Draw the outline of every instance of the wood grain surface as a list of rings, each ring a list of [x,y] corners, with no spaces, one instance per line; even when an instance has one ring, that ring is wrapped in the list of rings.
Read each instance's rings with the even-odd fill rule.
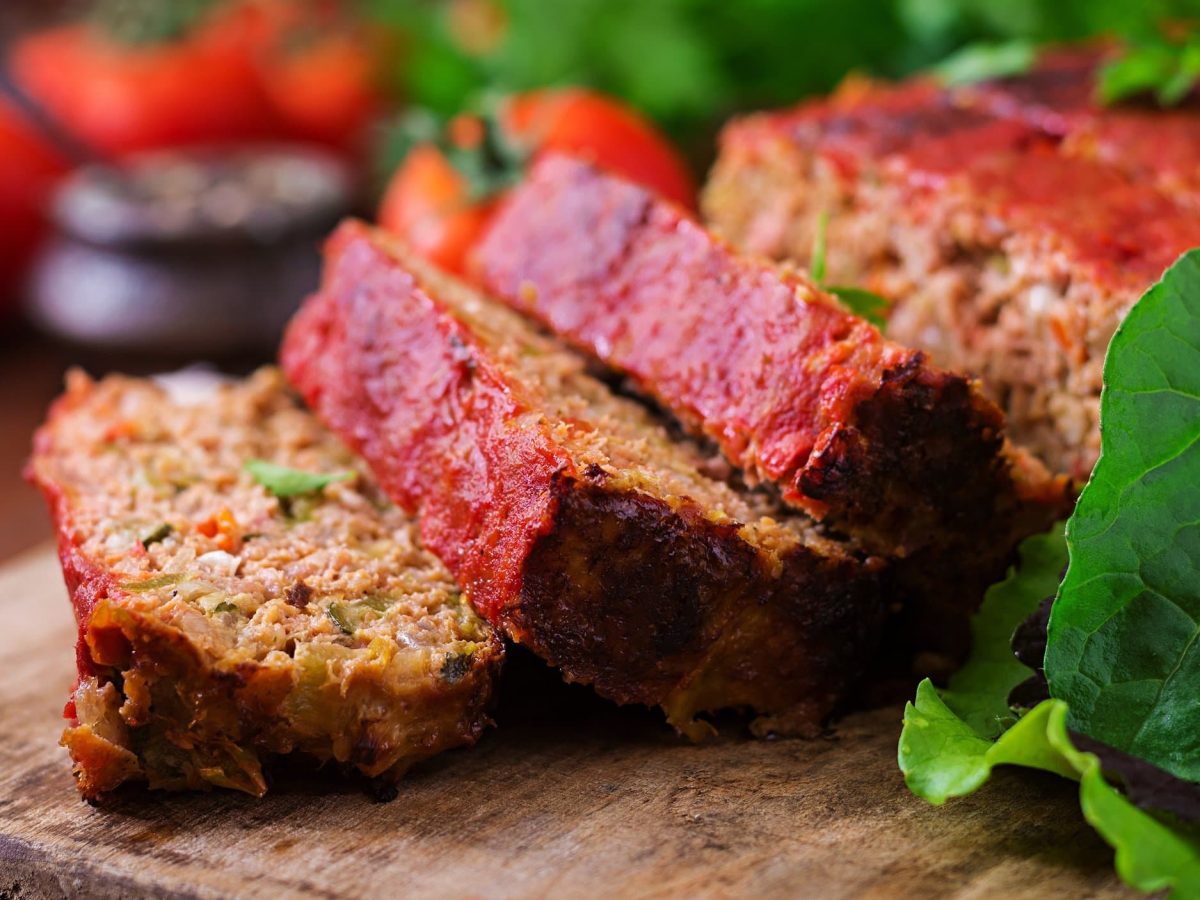
[[[567,687],[518,653],[496,715],[500,724],[476,748],[447,754],[413,771],[392,803],[374,802],[358,782],[293,766],[280,774],[264,801],[227,793],[157,795],[131,788],[99,808],[82,803],[74,791],[65,754],[57,745],[62,704],[72,679],[73,626],[53,553],[44,547],[0,569],[0,898],[80,897],[592,897],[965,897],[1124,896],[1111,871],[1111,854],[1081,820],[1072,784],[1049,776],[1004,771],[981,793],[938,810],[908,795],[894,763],[900,711],[893,708],[851,716],[825,740],[761,742],[742,739],[733,724],[724,738],[697,747],[678,740],[651,712],[613,709],[579,687]]]

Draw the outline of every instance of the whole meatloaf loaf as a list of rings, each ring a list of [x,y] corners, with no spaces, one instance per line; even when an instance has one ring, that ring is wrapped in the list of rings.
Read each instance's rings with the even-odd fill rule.
[[[1013,439],[1033,451],[1055,471],[1084,480],[1099,450],[1098,411],[1104,351],[1120,319],[1141,294],[1181,252],[1200,243],[1200,217],[1195,216],[1200,183],[1200,116],[1193,105],[1167,114],[1134,107],[1096,108],[1094,72],[1103,52],[1086,48],[1050,53],[1027,75],[953,90],[923,78],[895,86],[850,79],[833,97],[776,113],[747,116],[727,126],[702,205],[711,224],[745,251],[808,264],[819,222],[828,220],[828,277],[835,283],[864,285],[893,299],[888,335],[926,350],[944,365],[976,374],[1007,413]]]
[[[434,271],[388,237],[359,223],[346,223],[328,243],[323,286],[298,313],[286,336],[281,357],[288,376],[317,413],[369,461],[385,489],[405,508],[419,512],[424,542],[446,562],[483,616],[574,679],[619,702],[662,706],[674,726],[695,737],[708,730],[696,713],[734,707],[758,711],[757,731],[812,732],[852,685],[877,649],[884,610],[877,560],[862,558],[853,547],[821,537],[806,517],[780,512],[768,499],[726,483],[697,446],[673,438],[640,404],[618,396],[585,371],[584,360],[539,333],[520,316]]]
[[[442,563],[421,547],[413,520],[388,500],[360,461],[298,405],[276,370],[262,370],[244,383],[226,385],[184,401],[149,381],[110,376],[98,384],[76,372],[36,438],[29,474],[48,499],[58,532],[60,557],[79,626],[78,680],[65,714],[73,722],[62,738],[74,761],[78,789],[90,799],[132,780],[167,789],[226,787],[261,796],[267,789],[263,763],[277,754],[301,753],[391,781],[412,764],[442,750],[473,742],[488,723],[487,710],[504,648],[495,634],[470,608]]]
[[[753,478],[777,483],[785,500],[858,539],[876,553],[907,562],[897,570],[927,598],[944,597],[946,580],[956,584],[961,609],[1001,575],[1018,538],[1047,525],[1064,503],[1064,486],[1006,443],[1003,416],[972,380],[929,364],[923,353],[884,339],[873,325],[851,314],[799,273],[759,258],[743,257],[677,207],[642,188],[568,157],[546,157],[499,211],[473,258],[476,275],[488,289],[574,344],[634,379],[637,386],[713,441]],[[948,609],[939,626],[952,632],[956,617]]]

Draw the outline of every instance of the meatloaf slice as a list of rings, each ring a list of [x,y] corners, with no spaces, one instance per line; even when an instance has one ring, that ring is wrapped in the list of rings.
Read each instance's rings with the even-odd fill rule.
[[[414,521],[387,499],[366,469],[289,394],[278,371],[262,370],[244,383],[227,385],[185,402],[151,382],[111,376],[98,384],[75,372],[36,439],[29,475],[45,494],[55,519],[63,568],[79,627],[78,680],[65,714],[73,722],[62,738],[74,761],[78,789],[91,799],[130,779],[165,789],[229,787],[260,796],[268,788],[262,767],[269,757],[292,752],[347,765],[369,776],[395,779],[410,765],[446,748],[473,743],[488,723],[487,710],[504,648],[496,635],[469,607],[446,568],[420,545]],[[256,468],[255,459],[288,469]]]
[[[380,232],[349,222],[328,243],[323,287],[299,312],[286,335],[281,358],[287,374],[318,414],[369,461],[388,493],[405,508],[420,513],[424,542],[446,562],[483,616],[574,679],[619,702],[662,706],[674,726],[694,736],[705,731],[694,715],[732,706],[763,713],[756,730],[812,731],[833,708],[878,646],[883,610],[877,560],[861,560],[852,547],[822,538],[806,517],[779,512],[767,499],[704,473],[712,460],[688,442],[673,440],[641,405],[618,396],[585,371],[584,360],[543,336],[520,316],[434,271]]]
[[[710,223],[743,250],[808,264],[817,223],[827,218],[830,281],[867,286],[893,299],[888,336],[926,350],[943,365],[974,373],[1006,411],[1013,439],[1033,451],[1054,470],[1082,480],[1090,471],[1099,448],[1098,405],[1104,351],[1120,319],[1145,288],[1182,252],[1200,242],[1194,184],[1200,184],[1199,118],[1193,109],[1164,115],[1132,107],[1103,112],[1092,105],[1095,51],[1053,53],[1029,76],[951,91],[924,80],[893,86],[851,81],[825,102],[805,104],[794,110],[745,117],[728,125],[702,204]]]
[[[1193,96],[1169,110],[1150,103],[1131,101],[1105,107],[1098,98],[1097,70],[1111,59],[1119,47],[1108,44],[1076,46],[1044,50],[1035,68],[1026,74],[954,88],[951,94],[956,105],[979,109],[996,116],[1026,121],[1042,132],[1061,139],[1060,153],[1071,158],[1108,164],[1137,183],[1156,186],[1191,210],[1200,206],[1200,102]]]
[[[1018,537],[1047,523],[1064,497],[1043,472],[1008,449],[1002,415],[970,379],[928,365],[922,353],[885,340],[874,326],[848,312],[796,271],[739,255],[683,212],[644,189],[568,157],[545,158],[505,204],[478,249],[473,263],[483,284],[510,304],[535,316],[568,340],[624,373],[685,422],[717,442],[730,460],[756,478],[778,483],[785,500],[861,540],[876,553],[899,559],[920,559],[919,568],[946,577],[953,563],[962,590],[978,592],[1001,574]]]

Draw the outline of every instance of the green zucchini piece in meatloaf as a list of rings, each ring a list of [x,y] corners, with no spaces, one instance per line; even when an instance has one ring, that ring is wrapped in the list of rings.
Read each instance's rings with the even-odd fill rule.
[[[44,492],[56,521],[62,563],[80,630],[77,685],[65,712],[72,723],[64,735],[80,791],[89,799],[134,779],[158,788],[230,787],[260,796],[266,789],[262,763],[271,756],[296,752],[353,767],[368,776],[395,779],[410,765],[444,749],[473,742],[489,722],[487,712],[503,650],[498,637],[474,612],[443,565],[420,545],[415,521],[388,501],[362,464],[288,393],[277,370],[262,370],[244,383],[221,385],[185,401],[152,382],[121,377],[95,382],[76,372],[37,437],[28,475]],[[285,484],[269,476],[297,471]]]
[[[879,649],[884,607],[879,560],[868,559],[855,544],[828,539],[802,514],[791,513],[761,494],[727,483],[696,443],[675,439],[643,406],[616,394],[589,373],[585,359],[545,336],[519,315],[437,271],[383,233],[351,221],[340,228],[328,243],[323,284],[290,325],[281,356],[286,373],[318,415],[362,453],[396,502],[420,513],[424,541],[446,562],[488,620],[565,673],[617,702],[661,706],[680,731],[699,736],[708,729],[695,715],[732,707],[762,712],[755,730],[810,732],[828,715]]]

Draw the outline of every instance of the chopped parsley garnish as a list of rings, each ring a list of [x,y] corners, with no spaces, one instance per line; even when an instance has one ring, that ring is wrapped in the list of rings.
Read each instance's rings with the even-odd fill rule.
[[[258,459],[253,459],[246,462],[243,467],[261,486],[278,498],[288,498],[318,492],[330,484],[353,479],[356,474],[350,470],[331,473],[314,473],[283,466]]]
[[[826,269],[826,253],[827,243],[826,236],[829,220],[828,212],[823,212],[818,216],[810,264],[810,275],[813,281],[824,290],[838,299],[843,307],[853,314],[869,322],[876,327],[882,329],[886,324],[890,302],[880,295],[861,288],[850,286],[829,285],[825,283]]]

